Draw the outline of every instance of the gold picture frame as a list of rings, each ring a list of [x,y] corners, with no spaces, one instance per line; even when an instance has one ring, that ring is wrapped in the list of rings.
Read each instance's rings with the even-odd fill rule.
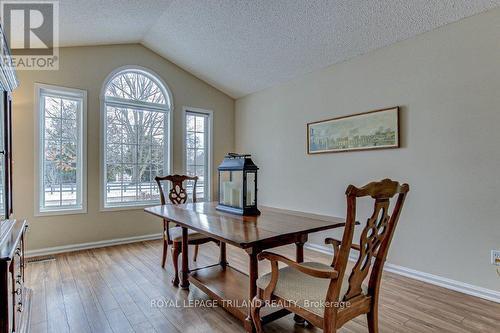
[[[353,151],[359,151],[379,149],[391,149],[400,147],[399,106],[339,117],[313,122],[307,124],[307,153],[312,154],[331,153]]]

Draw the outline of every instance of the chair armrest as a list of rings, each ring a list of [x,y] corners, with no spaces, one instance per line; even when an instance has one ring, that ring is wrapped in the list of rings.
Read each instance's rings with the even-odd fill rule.
[[[340,246],[341,245],[341,241],[333,238],[326,238],[325,240],[325,244],[332,244],[334,247],[334,251],[335,249],[335,248]],[[359,245],[355,244],[351,244],[351,248],[358,251],[361,251],[361,247]]]
[[[300,264],[281,255],[276,254],[268,252],[263,252],[258,255],[258,259],[262,260],[266,259],[271,261],[273,263],[281,262],[303,273],[317,278],[334,279],[338,277],[338,272],[334,270],[328,269],[330,270],[312,268]]]
[[[342,241],[332,238],[326,238],[325,240],[325,244],[331,244],[333,245],[334,255],[331,266],[334,267],[334,265],[337,259],[339,253],[341,242]],[[355,244],[351,244],[351,248],[356,250],[361,251],[361,250],[360,246]],[[359,221],[355,221],[355,226],[357,225],[361,225]],[[344,225],[345,227],[345,222]]]
[[[326,238],[325,240],[325,244],[332,244],[334,249],[334,257],[332,263],[332,267],[333,267],[336,261],[340,249],[341,241],[333,238]],[[351,249],[357,250],[357,251],[361,252],[361,246],[357,244],[351,244]],[[375,251],[372,253],[373,257],[377,257],[379,251]]]

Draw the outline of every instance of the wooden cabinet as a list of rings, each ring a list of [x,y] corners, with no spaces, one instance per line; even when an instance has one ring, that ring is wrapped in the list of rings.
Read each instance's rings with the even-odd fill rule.
[[[8,219],[13,212],[12,193],[12,171],[13,167],[12,152],[12,94],[19,83],[17,79],[15,69],[3,29],[0,24],[0,219]]]
[[[29,325],[31,297],[31,290],[25,286],[25,261],[24,256],[25,240],[25,236],[28,226],[26,220],[5,220],[0,222],[0,333],[23,333],[28,331]]]
[[[21,333],[28,332],[31,292],[24,284],[24,271],[25,267],[24,256],[24,243],[27,224],[25,220],[8,220],[13,212],[12,203],[12,93],[18,85],[15,70],[3,29],[0,24],[0,333]]]

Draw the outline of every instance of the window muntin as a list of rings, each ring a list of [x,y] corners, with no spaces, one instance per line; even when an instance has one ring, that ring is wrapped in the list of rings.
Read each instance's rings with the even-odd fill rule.
[[[140,206],[159,202],[159,193],[154,178],[158,175],[168,174],[169,168],[169,122],[170,102],[166,89],[152,74],[136,70],[126,70],[120,72],[111,79],[105,88],[104,105],[104,157],[103,174],[104,186],[103,190],[104,208]]]
[[[205,201],[209,199],[209,151],[209,114],[198,112],[186,111],[185,116],[185,159],[186,171],[188,175],[199,177],[196,190],[197,201]],[[187,190],[191,193],[192,189]]]
[[[38,99],[39,103],[38,116],[39,121],[38,142],[38,177],[39,181],[38,192],[38,213],[65,212],[85,212],[84,179],[86,171],[84,157],[84,114],[85,92],[71,89],[54,87],[38,88]]]
[[[111,80],[106,87],[105,96],[145,103],[160,104],[165,105],[167,99],[161,86],[152,75],[149,75],[143,72],[130,70],[122,72]]]

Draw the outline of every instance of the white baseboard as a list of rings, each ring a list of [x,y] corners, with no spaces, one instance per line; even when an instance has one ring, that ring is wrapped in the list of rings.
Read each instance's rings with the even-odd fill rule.
[[[61,253],[70,252],[88,249],[105,247],[123,244],[152,240],[161,239],[163,234],[159,233],[158,234],[154,234],[122,238],[100,241],[67,245],[54,247],[45,248],[33,250],[28,250],[26,253],[26,257],[32,257],[43,256]]]
[[[393,273],[417,280],[432,284],[469,295],[477,297],[498,303],[500,303],[500,292],[454,280],[416,270],[393,264],[387,263],[383,266],[385,271]],[[309,249],[329,255],[333,255],[333,250],[328,247],[316,244],[307,243],[305,247]],[[357,256],[352,254],[349,259],[353,261],[357,260]]]

